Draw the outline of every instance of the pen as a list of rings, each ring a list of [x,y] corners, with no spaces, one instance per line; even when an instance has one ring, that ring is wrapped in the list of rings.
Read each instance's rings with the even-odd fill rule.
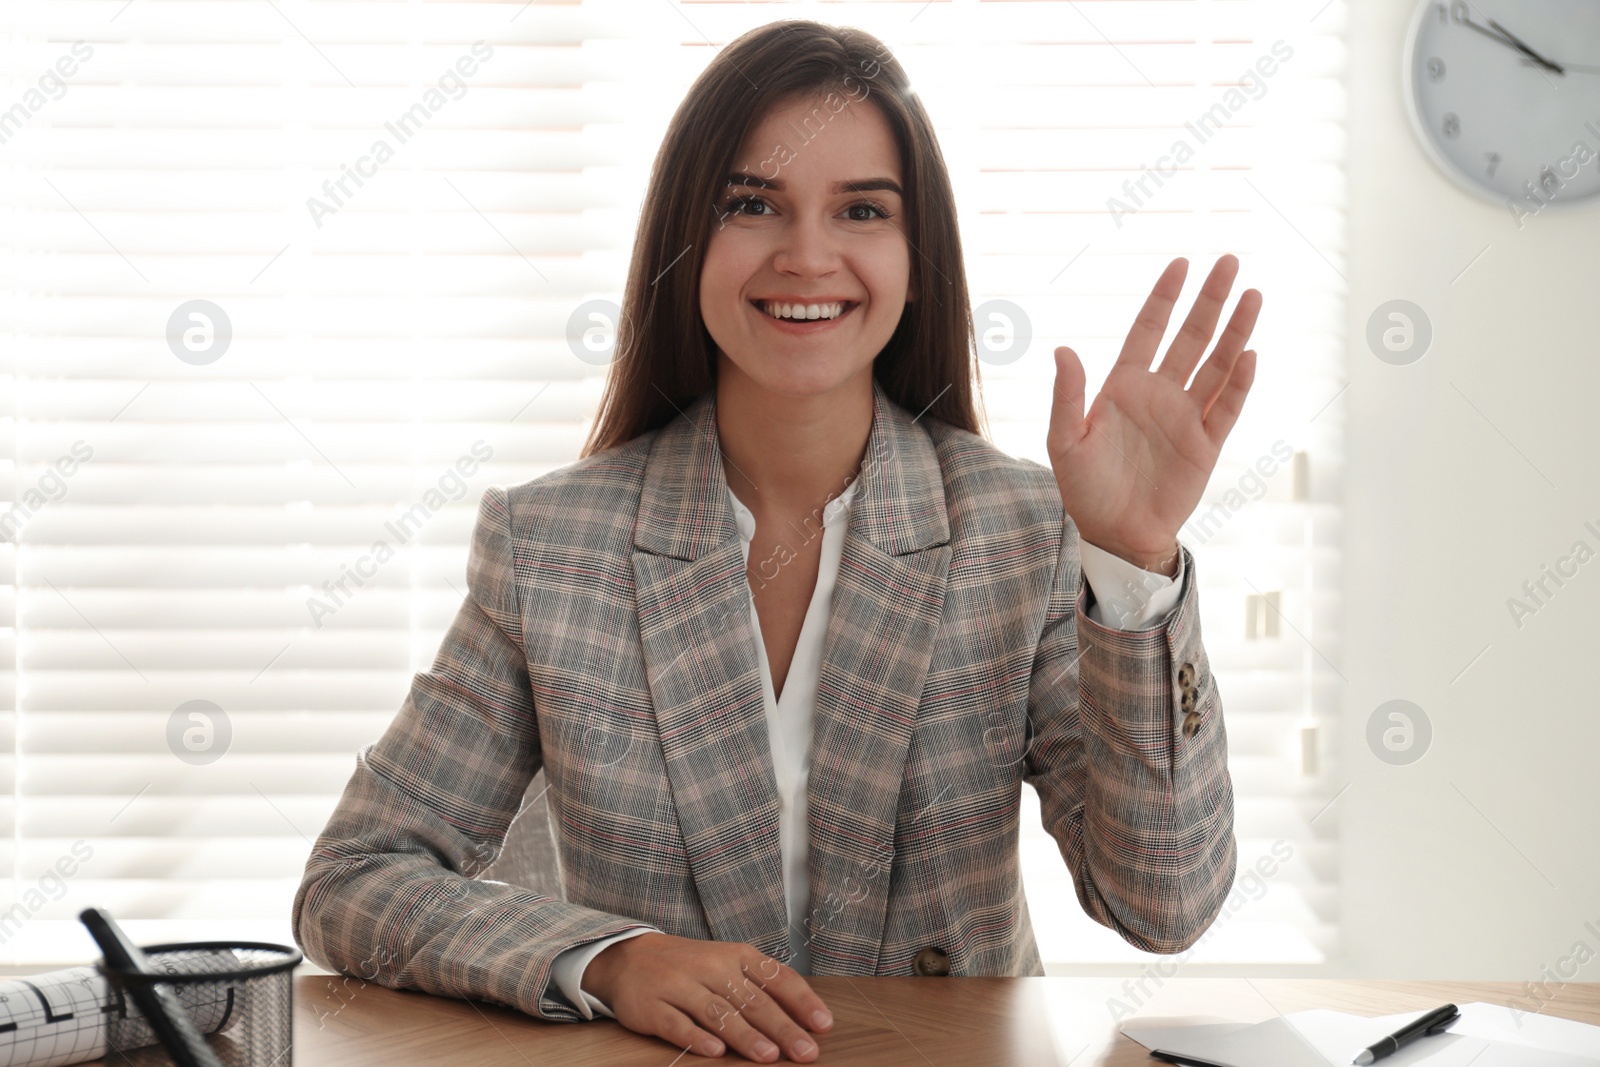
[[[1363,1067],[1390,1055],[1419,1038],[1438,1034],[1458,1019],[1460,1013],[1454,1004],[1447,1004],[1422,1016],[1359,1053],[1352,1062]]]
[[[129,982],[126,986],[127,992],[173,1061],[181,1067],[222,1067],[221,1063],[195,1028],[190,1018],[167,984]],[[132,944],[115,921],[101,909],[90,907],[81,912],[79,917],[102,950],[107,966],[121,973],[152,977],[159,973],[142,950]]]

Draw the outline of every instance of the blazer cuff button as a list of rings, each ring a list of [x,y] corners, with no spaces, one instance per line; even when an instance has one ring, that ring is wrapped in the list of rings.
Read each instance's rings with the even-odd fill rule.
[[[1190,711],[1185,714],[1183,721],[1182,730],[1185,737],[1193,737],[1197,732],[1201,723],[1201,717],[1198,712]]]

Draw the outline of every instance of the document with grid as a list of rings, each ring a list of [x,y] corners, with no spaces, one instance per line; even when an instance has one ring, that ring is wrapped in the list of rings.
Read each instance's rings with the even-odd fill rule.
[[[91,965],[0,981],[0,1067],[54,1067],[100,1059],[110,1048],[125,1051],[158,1043],[155,1035],[135,1005]],[[171,988],[201,1033],[216,1033],[235,1024],[242,1011],[241,983],[206,982],[202,983],[174,983]],[[232,951],[205,949],[161,954],[159,964],[181,968],[184,973],[223,973],[240,967],[238,958]]]

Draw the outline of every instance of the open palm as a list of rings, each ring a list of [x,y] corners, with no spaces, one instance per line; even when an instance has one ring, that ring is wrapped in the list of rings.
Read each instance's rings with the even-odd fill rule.
[[[1210,342],[1240,264],[1236,257],[1226,254],[1218,260],[1177,336],[1156,370],[1150,369],[1187,273],[1187,259],[1174,259],[1161,275],[1137,317],[1118,358],[1085,417],[1085,371],[1072,348],[1056,348],[1056,378],[1046,446],[1066,510],[1083,540],[1145,568],[1175,573],[1176,533],[1198,504],[1227,436],[1238,418],[1254,377],[1255,352],[1245,349],[1263,300],[1255,288],[1242,293],[1226,330],[1188,388],[1184,387]]]

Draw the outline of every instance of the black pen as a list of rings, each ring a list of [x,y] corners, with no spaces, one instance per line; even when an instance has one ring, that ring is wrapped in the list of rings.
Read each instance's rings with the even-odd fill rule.
[[[168,983],[143,983],[132,981],[125,984],[126,991],[174,1063],[182,1067],[224,1067],[198,1032]],[[120,974],[149,977],[159,974],[144,952],[129,940],[115,921],[103,910],[91,907],[80,912],[80,918],[102,950],[105,964]]]
[[[1363,1067],[1396,1052],[1401,1048],[1422,1037],[1436,1035],[1444,1030],[1459,1018],[1459,1012],[1455,1004],[1447,1004],[1420,1017],[1393,1034],[1383,1039],[1359,1053],[1352,1062]]]

